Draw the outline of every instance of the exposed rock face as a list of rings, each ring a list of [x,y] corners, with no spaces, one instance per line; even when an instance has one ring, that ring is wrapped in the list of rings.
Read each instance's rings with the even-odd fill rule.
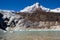
[[[29,26],[31,27],[36,28],[34,27],[41,28],[49,28],[49,30],[51,26],[55,26],[60,25],[60,13],[48,12],[37,10],[33,13],[18,13],[21,15],[25,17],[25,19],[26,19],[32,23],[33,24]],[[25,14],[25,15],[24,16],[24,14]]]
[[[58,19],[59,15],[55,16],[56,15],[56,13],[51,13],[51,15],[49,16],[49,14],[45,14],[45,13],[44,14],[46,15],[44,16],[43,13],[41,14],[38,13],[39,15],[36,16],[36,15],[34,15],[34,13],[31,14],[32,16],[30,16],[30,14],[29,15],[27,15],[28,13],[27,14],[24,14],[22,13],[22,15],[20,14],[23,17],[20,19],[18,18],[19,20],[16,22],[16,24],[12,24],[11,27],[13,27],[13,25],[15,26],[15,28],[18,28],[19,29],[19,27],[23,27],[23,28],[39,28],[42,29],[43,28],[43,29],[46,28],[46,29],[53,29],[53,28],[56,29],[56,27],[54,28],[54,26],[57,26],[60,25],[59,17]],[[50,18],[50,17],[54,17],[54,18]],[[12,23],[12,21],[10,23]],[[46,17],[46,16],[48,16]],[[39,16],[40,15],[40,16]],[[54,16],[53,15],[54,15]],[[56,18],[55,17],[56,17]],[[17,20],[17,19],[16,20]],[[58,28],[58,27],[57,28]]]
[[[15,27],[14,30],[15,28],[18,29],[22,27],[23,28],[34,28],[47,29],[56,29],[57,28],[58,30],[59,26],[57,25],[60,25],[60,13],[47,12],[38,10],[38,11],[33,12],[35,13],[20,13],[22,12],[15,14],[19,16],[19,18],[16,18],[17,16],[15,18],[11,20],[11,17],[10,20],[12,21],[7,22],[10,24],[11,24],[13,20],[14,21],[13,24],[14,22],[16,23],[11,26],[12,28]],[[13,27],[13,25],[14,25],[14,26]]]
[[[7,30],[5,28],[7,27],[6,22],[5,24],[3,17],[2,19],[3,16],[0,12],[0,28],[4,30]]]

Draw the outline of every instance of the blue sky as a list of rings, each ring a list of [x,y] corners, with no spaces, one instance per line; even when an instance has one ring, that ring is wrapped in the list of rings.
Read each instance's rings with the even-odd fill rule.
[[[21,10],[25,7],[33,4],[37,2],[38,2],[45,7],[52,9],[59,7],[60,7],[60,0],[0,0],[0,9],[10,10],[14,10],[17,11]]]

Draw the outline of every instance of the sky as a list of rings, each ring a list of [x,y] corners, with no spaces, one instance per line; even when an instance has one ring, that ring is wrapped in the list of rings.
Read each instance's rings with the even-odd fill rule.
[[[39,4],[47,8],[53,9],[58,8],[60,7],[60,0],[0,0],[0,9],[7,10],[12,10],[19,11],[25,8],[26,7],[31,5],[37,2],[41,3]]]

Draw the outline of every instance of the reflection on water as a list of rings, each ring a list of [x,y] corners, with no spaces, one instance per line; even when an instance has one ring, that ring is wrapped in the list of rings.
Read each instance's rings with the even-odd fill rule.
[[[9,32],[3,32],[1,29],[0,32],[0,40],[60,40],[60,31],[14,31],[13,33]]]

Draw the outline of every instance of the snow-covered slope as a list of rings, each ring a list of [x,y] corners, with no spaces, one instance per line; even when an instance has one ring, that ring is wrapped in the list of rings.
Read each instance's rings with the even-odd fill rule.
[[[0,14],[1,12],[3,14],[3,18],[9,18],[15,14],[15,11],[11,10],[0,10]]]
[[[49,12],[51,10],[48,8],[46,8],[41,5],[40,8],[44,11]]]
[[[59,13],[60,12],[60,8],[53,9],[47,8],[43,6],[38,3],[36,3],[30,6],[25,7],[22,11],[21,9],[20,12],[26,12],[30,13],[33,12],[38,8],[39,8],[43,11],[50,12],[54,12]]]
[[[51,9],[50,12],[53,12],[60,13],[60,8],[55,8],[57,9]]]
[[[38,7],[39,9],[39,3],[36,3],[31,6],[29,6],[25,7],[22,11],[21,9],[20,12],[30,12],[28,13],[35,11]]]
[[[30,6],[25,7],[22,11],[21,9],[20,12],[29,12],[29,13],[33,12],[37,9],[39,8],[43,10],[44,11],[49,12],[51,10],[48,8],[46,8],[39,4],[40,3],[36,3]]]

